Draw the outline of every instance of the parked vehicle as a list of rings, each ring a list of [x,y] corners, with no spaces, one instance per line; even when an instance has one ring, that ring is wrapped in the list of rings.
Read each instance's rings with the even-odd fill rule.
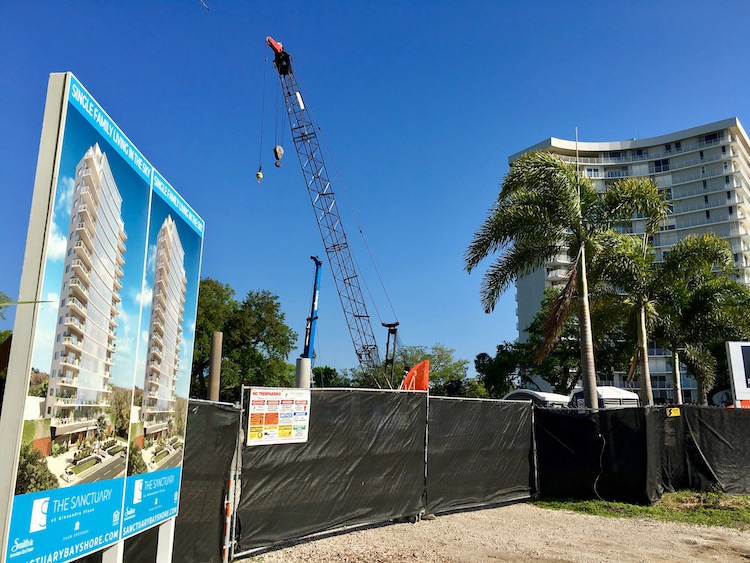
[[[615,408],[636,407],[640,406],[640,400],[638,395],[631,391],[611,386],[597,386],[599,409]],[[570,395],[570,406],[579,409],[585,408],[585,403],[582,387],[575,387]]]
[[[569,406],[570,398],[564,395],[546,392],[542,392],[526,389],[516,389],[503,397],[503,400],[513,400],[530,401],[536,406],[552,408],[565,408]]]

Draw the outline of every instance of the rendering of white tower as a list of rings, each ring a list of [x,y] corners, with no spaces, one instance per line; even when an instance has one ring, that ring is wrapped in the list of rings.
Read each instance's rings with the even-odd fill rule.
[[[149,338],[142,408],[142,419],[144,423],[144,434],[151,438],[167,429],[170,421],[174,419],[176,403],[176,383],[179,366],[179,355],[182,338],[182,327],[187,279],[185,275],[184,252],[175,223],[171,216],[167,216],[160,229],[157,239],[154,266],[154,277],[152,302],[149,331]]]
[[[110,404],[112,386],[110,382],[113,359],[116,350],[118,309],[123,271],[126,235],[121,214],[122,198],[112,175],[106,155],[96,144],[88,149],[76,168],[63,277],[48,392],[44,417],[51,418],[52,438],[58,441],[80,438],[96,428],[96,420]]]

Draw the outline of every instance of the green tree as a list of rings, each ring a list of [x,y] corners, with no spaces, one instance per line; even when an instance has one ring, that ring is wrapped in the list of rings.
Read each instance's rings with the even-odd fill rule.
[[[5,318],[4,312],[4,308],[11,304],[12,302],[11,298],[4,292],[0,291],[0,320]]]
[[[121,387],[113,386],[111,406],[109,411],[113,427],[116,435],[122,437],[127,437],[130,423],[131,399],[131,391]]]
[[[21,443],[21,446],[15,492],[16,495],[42,491],[51,489],[58,488],[58,480],[49,469],[44,456],[29,443]]]
[[[454,358],[455,350],[437,342],[430,348],[419,346],[406,346],[398,349],[395,365],[395,374],[401,374],[401,380],[406,373],[418,363],[424,360],[430,360],[430,393],[436,395],[459,396],[466,396],[467,390],[467,375],[469,360]]]
[[[287,363],[287,359],[295,344],[297,333],[284,323],[285,318],[277,296],[266,290],[248,292],[236,311],[228,321],[224,336],[224,343],[226,362],[222,374],[221,394],[224,400],[239,400],[240,385],[294,386],[294,367]]]
[[[148,471],[145,461],[143,460],[141,448],[132,439],[130,442],[127,469],[127,476],[145,473]]]
[[[545,327],[547,352],[552,347],[559,334],[575,293],[579,295],[579,317],[582,376],[586,406],[595,407],[597,403],[593,340],[589,309],[587,255],[609,225],[603,215],[599,197],[591,181],[579,175],[575,168],[567,164],[558,156],[544,152],[534,152],[523,156],[514,162],[503,181],[497,201],[490,210],[488,218],[475,234],[465,256],[465,268],[470,273],[488,256],[499,253],[499,257],[487,269],[481,285],[481,301],[485,312],[490,313],[504,291],[520,277],[529,274],[557,256],[567,252],[572,258],[567,274],[565,288]]]
[[[227,324],[238,309],[238,304],[234,298],[235,293],[229,284],[223,284],[218,281],[207,277],[200,281],[197,309],[195,337],[191,375],[191,396],[204,399],[208,397],[206,380],[210,363],[211,345],[214,332],[223,332]]]
[[[688,236],[671,248],[669,253],[659,265],[658,312],[655,334],[658,341],[672,352],[672,373],[676,402],[682,403],[679,373],[681,359],[698,382],[698,403],[707,405],[707,395],[716,380],[719,365],[725,364],[724,342],[728,340],[747,340],[750,336],[750,323],[746,313],[750,305],[750,289],[735,279],[737,274],[728,242],[713,234]]]
[[[318,388],[331,387],[351,387],[351,382],[345,374],[339,374],[336,369],[329,366],[317,366],[312,369],[313,381],[314,386]]]
[[[657,234],[670,209],[670,205],[659,191],[658,186],[654,181],[646,178],[629,178],[615,183],[605,195],[605,199],[616,203],[612,205],[614,218],[629,224],[633,216],[637,214],[636,223],[642,232],[636,234],[610,233],[605,236],[603,245],[593,269],[635,314],[638,344],[636,356],[641,375],[641,400],[644,405],[653,405],[653,394],[648,359],[649,326],[653,324],[657,288],[659,287],[658,270],[655,266],[655,252],[649,241]]]
[[[97,439],[97,447],[100,447],[101,442],[105,435],[107,430],[108,425],[108,421],[106,417],[102,414],[97,417],[95,430]]]
[[[477,378],[484,387],[489,397],[496,398],[501,398],[518,386],[519,372],[519,366],[521,362],[521,354],[517,342],[503,342],[497,346],[496,355],[493,357],[486,353],[481,353],[477,355],[474,362]]]

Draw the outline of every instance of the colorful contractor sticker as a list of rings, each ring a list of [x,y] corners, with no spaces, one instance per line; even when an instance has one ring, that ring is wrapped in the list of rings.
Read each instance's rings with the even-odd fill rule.
[[[308,437],[310,405],[310,389],[270,388],[250,388],[249,411],[247,442],[247,446],[290,443],[302,443],[307,442]]]

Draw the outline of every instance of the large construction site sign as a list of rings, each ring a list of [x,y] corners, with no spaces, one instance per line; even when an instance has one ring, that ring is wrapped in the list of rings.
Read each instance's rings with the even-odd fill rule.
[[[734,406],[740,408],[750,408],[750,342],[726,342],[726,349],[730,373],[730,379],[733,398]]]
[[[248,423],[247,446],[292,443],[307,443],[310,417],[310,390],[295,388],[267,388],[251,387],[248,409]]]
[[[166,181],[70,72],[50,76],[19,298],[32,303],[17,309],[0,429],[0,523],[2,534],[0,561],[63,561],[77,559],[177,515],[204,226],[203,220]]]

